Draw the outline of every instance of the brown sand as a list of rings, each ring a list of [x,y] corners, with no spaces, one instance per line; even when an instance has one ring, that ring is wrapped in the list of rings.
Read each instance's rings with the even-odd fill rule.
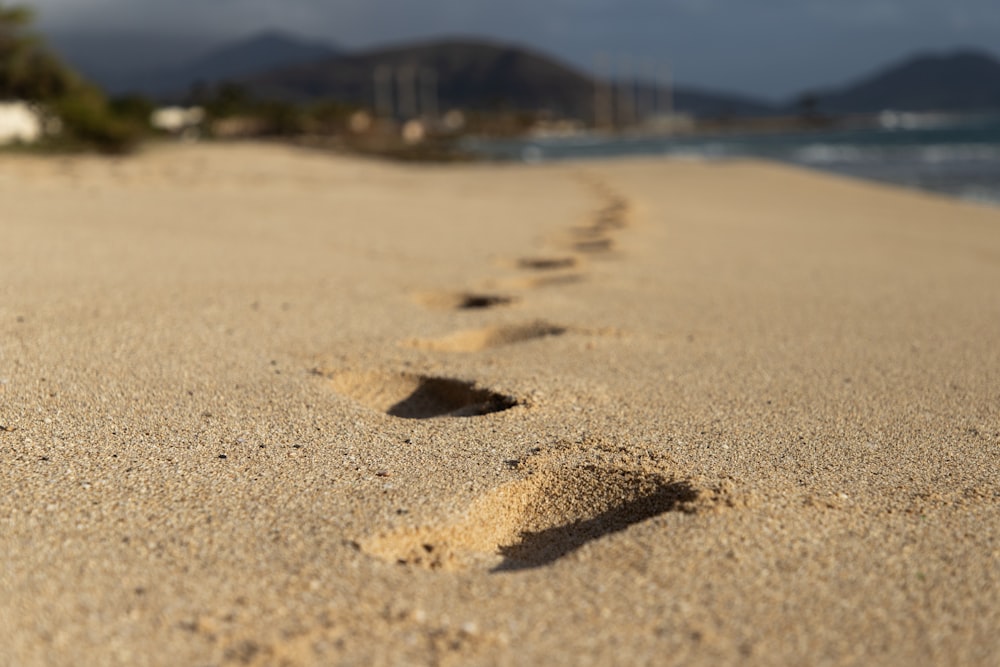
[[[770,165],[632,161],[529,167],[398,167],[270,147],[165,147],[133,160],[1,158],[0,168],[0,665],[661,664],[1000,665],[1000,211]]]

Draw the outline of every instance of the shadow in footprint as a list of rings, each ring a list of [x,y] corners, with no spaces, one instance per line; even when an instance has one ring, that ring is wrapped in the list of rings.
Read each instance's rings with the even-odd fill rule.
[[[377,372],[338,372],[330,374],[318,370],[318,374],[328,377],[332,388],[339,393],[373,409],[382,411],[391,416],[409,419],[426,419],[436,417],[472,417],[503,411],[519,404],[515,398],[478,387],[473,383],[462,380],[405,373]]]
[[[585,276],[580,273],[551,273],[523,278],[515,278],[506,280],[503,284],[507,287],[514,289],[537,289],[569,285],[585,281]]]
[[[414,295],[415,300],[422,305],[432,308],[450,310],[480,310],[509,305],[515,303],[516,299],[511,296],[499,294],[468,292],[427,292]]]
[[[609,252],[613,247],[613,241],[609,238],[597,238],[575,242],[574,249],[579,252],[590,253],[600,253]]]
[[[412,347],[441,351],[464,352],[476,352],[491,348],[525,342],[537,339],[560,336],[567,332],[569,328],[540,321],[530,323],[459,331],[439,339],[421,339],[406,341],[402,344]]]
[[[619,230],[626,227],[626,223],[620,216],[603,214],[598,217],[593,226],[593,229],[603,232],[609,230]]]
[[[459,309],[483,309],[513,303],[513,298],[504,296],[480,294],[466,294],[461,297],[456,307]]]
[[[694,512],[699,510],[700,493],[690,482],[666,477],[654,472],[595,465],[551,469],[547,463],[530,462],[517,464],[534,468],[527,477],[497,487],[475,500],[465,512],[454,520],[402,528],[363,539],[358,544],[367,553],[392,563],[435,570],[456,570],[479,566],[494,573],[522,571],[546,566],[576,551],[588,543],[627,529],[635,524],[669,511]]]
[[[624,530],[633,525],[666,512],[683,509],[698,497],[697,492],[687,481],[665,483],[654,491],[608,509],[592,518],[577,520],[546,529],[521,533],[519,542],[498,548],[504,560],[491,571],[495,572],[509,572],[526,570],[545,566],[559,560],[590,542]]]
[[[483,415],[506,410],[517,405],[517,400],[483,389],[477,389],[470,383],[444,378],[421,378],[415,390],[408,396],[390,407],[386,413],[392,416],[409,419],[424,419],[441,416],[466,417]]]
[[[518,259],[518,266],[523,269],[542,271],[547,271],[572,268],[576,266],[578,262],[574,257],[533,257]]]

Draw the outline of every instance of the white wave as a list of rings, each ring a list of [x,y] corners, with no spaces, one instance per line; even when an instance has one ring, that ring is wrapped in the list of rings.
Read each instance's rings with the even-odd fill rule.
[[[1000,161],[1000,145],[992,144],[941,144],[937,145],[929,145],[916,148],[916,159],[922,163],[931,165],[963,161]]]
[[[803,145],[791,151],[790,159],[797,163],[816,166],[841,164],[912,163],[932,166],[960,162],[1000,162],[1000,144],[945,144],[894,146],[863,146],[852,144],[820,144]]]
[[[956,126],[968,121],[970,117],[960,114],[925,112],[900,112],[888,110],[880,113],[878,119],[879,124],[883,129],[892,130],[910,130],[944,128]]]
[[[995,206],[1000,205],[1000,189],[994,189],[978,186],[962,188],[956,195],[961,199],[972,202],[991,205]]]
[[[793,161],[811,165],[817,165],[841,163],[850,163],[873,162],[882,159],[883,153],[882,149],[853,145],[821,144],[805,145],[793,151],[792,156]]]
[[[734,150],[730,145],[720,142],[708,142],[700,145],[676,146],[668,147],[665,151],[666,156],[676,159],[682,159],[707,161],[727,158],[742,153]]]
[[[523,162],[530,164],[537,164],[545,160],[545,154],[541,147],[534,145],[530,145],[523,148],[521,152],[521,158]]]

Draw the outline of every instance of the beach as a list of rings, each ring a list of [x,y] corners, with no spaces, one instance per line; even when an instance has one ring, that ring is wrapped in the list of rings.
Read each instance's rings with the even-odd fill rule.
[[[154,147],[131,159],[0,155],[0,665],[720,665],[994,665],[1000,659],[1000,209],[763,162],[635,159],[541,164],[399,165],[269,145],[192,145]]]

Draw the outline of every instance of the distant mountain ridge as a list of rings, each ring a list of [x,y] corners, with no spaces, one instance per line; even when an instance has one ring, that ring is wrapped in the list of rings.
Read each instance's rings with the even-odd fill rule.
[[[209,85],[241,79],[262,72],[278,68],[330,58],[338,58],[341,52],[326,43],[307,40],[277,31],[267,31],[223,46],[175,68],[139,75],[132,87],[134,91],[159,96],[175,96],[187,92],[194,85]]]
[[[112,94],[139,92],[166,100],[181,98],[194,84],[238,81],[260,95],[300,101],[331,98],[370,106],[374,100],[374,70],[379,67],[412,65],[435,71],[441,107],[459,106],[473,109],[548,110],[567,116],[592,119],[595,100],[593,76],[533,49],[477,38],[443,39],[346,53],[326,43],[270,30],[212,49],[195,37],[168,38],[161,35],[52,35],[55,51]],[[883,110],[968,112],[1000,110],[1000,60],[986,52],[965,50],[946,54],[922,54],[882,69],[851,84],[837,87],[818,87],[789,104],[772,103],[747,96],[680,86],[674,90],[674,109],[703,117],[738,117],[795,114],[806,108],[799,103],[807,98],[815,102],[814,110],[826,113],[876,113]]]
[[[477,38],[447,39],[346,53],[330,45],[281,32],[267,31],[211,49],[192,37],[177,40],[172,63],[166,62],[172,47],[166,36],[117,34],[99,35],[51,34],[54,49],[96,83],[112,94],[139,93],[165,100],[180,100],[194,85],[233,81],[245,84],[260,95],[301,101],[331,98],[370,106],[374,97],[373,71],[380,65],[414,64],[437,71],[441,105],[475,108],[544,109],[590,118],[594,101],[594,82],[590,76],[549,56],[527,48]],[[683,87],[675,91],[675,108],[700,115],[759,115],[775,113],[774,105],[744,96]],[[143,43],[155,44],[154,54],[145,53]]]
[[[1000,60],[985,52],[965,50],[946,54],[921,54],[886,68],[853,84],[840,88],[815,92],[818,110],[831,113],[876,113],[882,110],[968,112],[1000,110]]]
[[[521,108],[542,106],[565,110],[579,107],[581,92],[587,81],[585,76],[542,55],[526,50],[492,42],[475,40],[442,40],[411,45],[393,46],[270,71],[244,80],[252,89],[263,95],[303,101],[327,97],[358,103],[371,103],[374,97],[374,74],[379,67],[388,67],[395,73],[406,66],[434,72],[439,98],[447,105],[473,108],[494,105]]]
[[[267,70],[339,56],[341,52],[326,43],[304,39],[278,31],[266,31],[236,42],[228,44],[188,63],[172,72],[173,79],[188,85],[199,82],[211,83],[242,78]]]
[[[359,104],[370,104],[375,96],[375,72],[382,67],[397,72],[407,67],[434,72],[440,106],[476,109],[548,110],[562,115],[591,118],[595,99],[595,82],[592,77],[547,55],[520,46],[478,39],[452,38],[372,50],[274,70],[248,78],[243,82],[260,95],[302,101],[328,97]],[[758,115],[776,112],[772,105],[743,97],[679,87],[674,94],[674,109],[701,115]]]

